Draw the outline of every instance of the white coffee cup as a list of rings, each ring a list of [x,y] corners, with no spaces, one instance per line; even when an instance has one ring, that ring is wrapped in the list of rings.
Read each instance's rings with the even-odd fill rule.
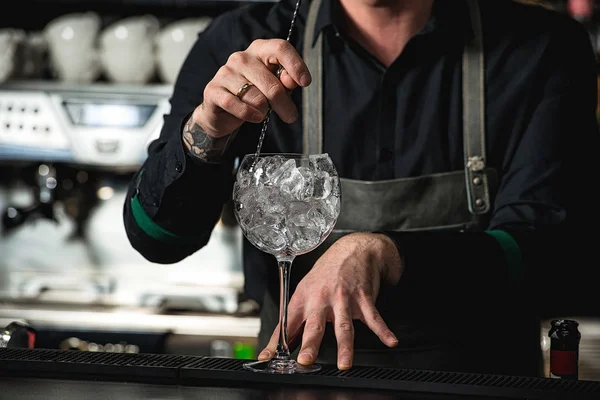
[[[86,83],[94,81],[100,74],[96,44],[101,23],[101,17],[96,13],[90,12],[65,14],[49,22],[45,28],[44,33],[49,47],[50,59],[53,71],[63,81]]]
[[[174,83],[186,58],[197,39],[199,34],[207,28],[213,19],[209,17],[199,17],[179,20],[171,23],[163,28],[156,39],[156,58],[158,71],[160,79],[164,82],[172,84]]]
[[[155,57],[154,40],[160,29],[160,24],[157,18],[150,15],[128,17],[115,22],[104,29],[100,35],[100,58],[105,74],[109,80],[116,83],[143,84],[149,81],[154,75],[156,69],[154,61]]]

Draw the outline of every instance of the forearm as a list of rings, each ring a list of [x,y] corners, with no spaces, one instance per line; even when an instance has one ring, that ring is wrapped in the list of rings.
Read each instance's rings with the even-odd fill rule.
[[[173,263],[185,258],[206,244],[231,190],[232,178],[232,161],[224,159],[221,163],[206,163],[186,153],[182,140],[182,130],[168,135],[169,139],[164,143],[160,139],[152,145],[149,156],[130,185],[130,194],[124,208],[124,219],[128,235],[133,247],[149,260],[159,263]],[[206,153],[210,152],[211,148],[205,147]]]
[[[171,264],[180,261],[202,246],[207,239],[202,234],[196,238],[197,242],[183,240],[160,226],[148,214],[142,205],[142,201],[136,194],[136,188],[132,185],[130,188],[127,199],[124,204],[123,215],[125,228],[129,241],[133,248],[149,261],[162,264]]]

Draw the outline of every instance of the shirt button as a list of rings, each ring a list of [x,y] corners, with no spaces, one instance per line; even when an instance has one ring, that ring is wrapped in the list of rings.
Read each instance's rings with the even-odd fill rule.
[[[384,161],[390,161],[393,159],[393,155],[394,155],[393,151],[387,148],[385,148],[381,150],[381,160]]]
[[[177,162],[177,163],[175,167],[176,172],[181,173],[183,169],[183,166],[181,162]]]

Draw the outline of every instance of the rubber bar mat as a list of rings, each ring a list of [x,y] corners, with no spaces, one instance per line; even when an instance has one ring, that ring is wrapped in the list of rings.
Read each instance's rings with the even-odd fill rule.
[[[348,371],[339,371],[335,366],[325,365],[321,371],[309,374],[289,375],[275,375],[249,372],[243,369],[244,360],[181,355],[104,353],[37,349],[0,349],[0,374],[10,376],[52,377],[66,379],[82,379],[109,380],[203,386],[217,382],[233,386],[253,384],[286,384],[298,386],[318,386],[365,389],[390,390],[425,393],[469,395],[521,399],[552,400],[556,399],[583,400],[600,399],[600,381],[567,380],[436,371],[409,370],[369,367],[355,367]]]

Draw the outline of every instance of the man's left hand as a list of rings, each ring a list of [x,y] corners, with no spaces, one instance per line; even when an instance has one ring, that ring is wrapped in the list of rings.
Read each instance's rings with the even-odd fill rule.
[[[393,347],[398,344],[398,340],[384,321],[375,306],[381,283],[396,284],[400,278],[402,267],[401,259],[393,241],[383,234],[363,233],[353,233],[343,237],[334,243],[317,261],[311,270],[298,285],[290,301],[288,309],[288,337],[292,338],[298,335],[303,325],[302,343],[297,362],[308,366],[316,360],[327,322],[333,323],[335,335],[338,343],[337,362],[339,369],[346,370],[352,366],[354,351],[354,331],[353,320],[358,319],[365,323],[380,339],[386,346]],[[259,355],[258,360],[267,360],[273,357],[276,351],[279,335],[279,327],[274,332],[267,347]]]

